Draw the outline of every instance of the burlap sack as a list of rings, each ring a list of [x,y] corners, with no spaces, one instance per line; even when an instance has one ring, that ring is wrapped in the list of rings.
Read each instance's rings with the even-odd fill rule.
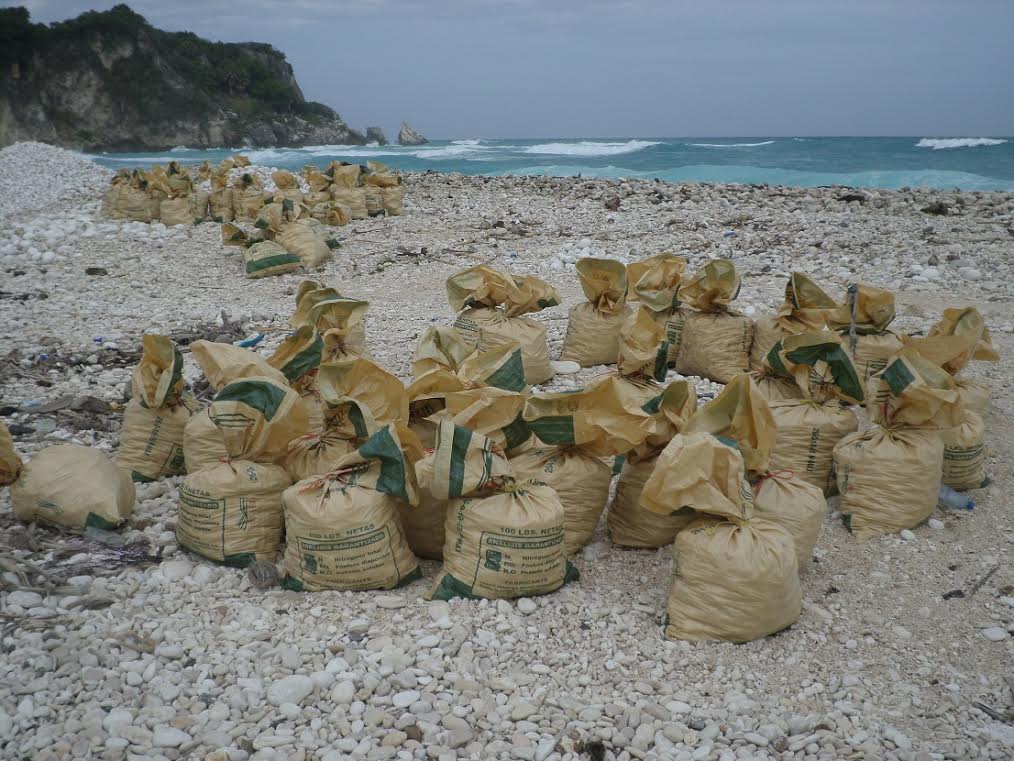
[[[678,531],[695,517],[690,510],[674,515],[659,515],[641,507],[640,500],[644,485],[654,469],[659,454],[677,433],[681,431],[696,409],[697,399],[693,385],[683,379],[669,383],[659,396],[642,407],[652,416],[652,428],[645,440],[626,453],[620,473],[614,498],[607,515],[607,523],[610,540],[619,546],[638,548],[655,548],[670,544]]]
[[[630,313],[622,325],[618,339],[617,370],[622,376],[634,378],[640,377],[663,381],[666,377],[669,345],[662,324],[653,319],[651,312],[642,305]]]
[[[215,171],[211,177],[211,185],[212,189],[209,199],[209,215],[212,220],[219,223],[231,222],[235,217],[233,206],[233,189],[228,186],[228,174]]]
[[[303,207],[295,205],[287,199],[271,200],[259,208],[254,222],[254,227],[261,231],[267,239],[274,239],[286,224],[299,218]]]
[[[303,263],[299,256],[288,252],[283,247],[272,241],[261,241],[243,250],[245,273],[247,277],[253,279],[270,276],[285,274],[296,271],[303,267]]]
[[[545,482],[555,490],[564,509],[565,521],[565,553],[569,556],[581,549],[592,537],[608,500],[613,468],[603,460],[629,451],[642,444],[655,427],[651,414],[642,408],[642,402],[619,378],[608,376],[580,391],[533,394],[526,403],[523,417],[543,445],[512,458],[510,464],[515,477]]]
[[[210,201],[210,193],[202,188],[196,186],[188,197],[190,215],[194,225],[209,219]]]
[[[303,266],[309,269],[317,268],[325,262],[333,258],[332,249],[339,247],[338,241],[326,234],[326,230],[320,229],[320,223],[312,219],[298,219],[284,225],[275,237],[275,241],[289,252],[295,254],[301,259]]]
[[[961,421],[960,401],[954,382],[947,373],[911,349],[905,349],[870,381],[867,393],[867,408],[876,425],[871,429],[844,437],[834,449],[833,457],[844,522],[855,536],[865,538],[913,527],[925,520],[935,508],[942,475],[944,446],[940,431],[957,426]]]
[[[0,421],[0,486],[8,485],[16,479],[22,467],[22,462],[14,448],[13,440],[9,431],[5,424]]]
[[[234,219],[241,220],[252,220],[256,218],[260,208],[271,195],[264,191],[259,175],[243,174],[234,181],[232,197]]]
[[[323,338],[313,326],[302,326],[286,337],[267,360],[268,364],[282,372],[292,388],[300,394],[301,404],[306,413],[309,431],[321,430],[324,422],[323,410],[324,406],[320,396],[317,378],[317,371],[323,356]]]
[[[10,497],[15,516],[21,521],[41,523],[75,529],[91,527],[114,529],[125,521],[133,510],[136,495],[134,485],[126,471],[118,467],[98,449],[64,443],[43,450],[21,467],[16,479],[10,484]]]
[[[408,419],[408,401],[405,388],[398,378],[366,359],[358,359],[320,366],[316,380],[316,390],[323,406],[323,426],[309,431],[289,442],[281,463],[295,481],[322,475],[330,471],[338,460],[356,449],[381,428],[392,423],[406,423]]]
[[[768,370],[763,369],[758,371],[751,371],[749,374],[752,384],[758,393],[771,405],[776,402],[803,399],[803,394],[794,381],[774,375]]]
[[[449,500],[445,529],[444,564],[430,596],[436,599],[460,597],[511,598],[550,593],[579,574],[564,556],[564,511],[553,489],[537,482],[514,480],[504,454],[489,439],[446,421],[439,426],[431,490],[435,497]]]
[[[684,323],[689,310],[680,306],[679,289],[686,274],[686,260],[669,252],[665,252],[628,265],[629,301],[638,301],[647,309],[654,320],[662,325],[668,345],[667,364],[675,364],[681,345]]]
[[[959,425],[941,432],[944,448],[942,472],[942,482],[958,491],[964,491],[980,488],[987,485],[989,480],[985,470],[986,451],[985,436],[985,426],[982,418],[976,413],[965,410]]]
[[[677,534],[673,546],[673,578],[667,602],[666,636],[673,639],[747,641],[772,634],[792,624],[800,616],[801,600],[796,553],[792,535],[780,525],[753,517],[753,493],[746,480],[743,458],[736,448],[707,433],[678,434],[663,451],[642,493],[642,507],[662,515],[669,515],[688,508],[708,515],[693,521]]]
[[[315,281],[302,282],[297,291],[296,309],[289,321],[294,329],[306,325],[314,326],[322,335],[324,342],[323,362],[359,357],[368,357],[369,353],[366,347],[365,314],[369,307],[367,302],[341,296],[336,290]]]
[[[165,336],[149,334],[142,339],[143,353],[139,364],[133,372],[131,385],[133,397],[126,407],[120,434],[120,442],[115,461],[117,465],[127,471],[134,481],[152,481],[164,476],[179,475],[185,472],[185,465],[183,448],[185,426],[197,408],[197,404],[183,393],[183,358],[173,342]]]
[[[769,467],[772,471],[787,470],[820,489],[828,496],[836,493],[836,485],[832,470],[832,452],[838,441],[859,428],[856,416],[841,405],[862,403],[864,396],[863,388],[851,359],[834,332],[825,331],[817,333],[804,333],[779,340],[765,359],[766,366],[781,377],[793,379],[803,399],[778,402],[769,404],[777,429],[777,442],[772,450]]]
[[[380,187],[369,185],[362,188],[368,216],[373,217],[385,214],[384,203],[384,189]]]
[[[435,370],[453,373],[461,382],[463,388],[490,386],[509,391],[521,392],[527,389],[521,346],[516,342],[505,342],[492,350],[479,352],[477,348],[466,343],[454,329],[441,326],[430,326],[422,337],[413,355],[412,370],[416,380]]]
[[[360,187],[346,188],[333,185],[330,190],[332,201],[347,210],[349,217],[353,220],[359,220],[368,218],[369,212],[367,205],[365,188]]]
[[[272,172],[271,177],[276,186],[277,190],[273,195],[276,200],[283,198],[288,200],[297,206],[303,203],[304,197],[302,192],[299,187],[298,182],[295,176],[287,170],[282,169]]]
[[[429,447],[435,447],[439,423],[444,420],[484,436],[505,451],[510,451],[530,438],[530,430],[521,416],[525,401],[524,395],[493,388],[474,389],[446,392],[434,392],[427,398],[418,397],[410,403],[414,432],[419,426],[419,415],[426,415],[422,419],[428,424],[423,429],[431,440]],[[435,559],[442,559],[444,540],[444,527],[448,501],[434,496],[431,489],[434,453],[431,448],[416,464],[419,503],[416,507],[400,506],[399,513],[410,547],[418,556]],[[420,411],[419,405],[425,403],[425,408]]]
[[[212,421],[209,408],[205,408],[194,413],[185,424],[183,435],[183,449],[185,472],[193,473],[215,467],[228,456],[222,434]]]
[[[479,351],[489,351],[508,342],[519,342],[522,352],[526,383],[533,385],[543,383],[553,377],[554,373],[550,364],[545,327],[537,322],[520,316],[559,304],[559,296],[556,290],[543,281],[533,276],[516,277],[508,273],[499,272],[485,265],[480,265],[451,276],[447,281],[447,293],[452,309],[460,312],[453,326],[465,342],[477,346]]]
[[[233,247],[249,247],[264,239],[258,233],[254,236],[249,235],[247,232],[237,225],[230,222],[222,224],[221,232],[222,242],[222,246]]]
[[[331,201],[327,201],[310,207],[310,214],[313,219],[325,225],[336,227],[343,226],[349,223],[351,218],[346,207]]]
[[[681,345],[676,360],[676,368],[682,375],[696,375],[720,383],[727,383],[736,376],[749,370],[750,356],[753,333],[753,322],[750,318],[733,311],[729,305],[738,295],[741,283],[734,264],[728,260],[717,259],[707,263],[687,282],[680,287],[680,297],[698,311],[688,313],[684,320]]]
[[[954,378],[963,409],[985,417],[990,401],[991,391],[989,387],[964,377]]]
[[[773,468],[754,485],[754,514],[757,519],[768,521],[786,529],[793,539],[800,574],[812,563],[812,556],[827,510],[827,504],[822,490],[789,471]]]
[[[182,547],[210,559],[230,565],[244,566],[256,559],[273,561],[280,541],[282,524],[281,492],[292,483],[284,468],[270,464],[284,453],[287,442],[304,430],[307,423],[296,392],[272,378],[255,376],[230,383],[220,390],[209,408],[210,419],[220,431],[228,454],[219,465],[187,475],[179,488],[180,501],[176,537]]]
[[[282,496],[286,535],[284,588],[304,591],[390,589],[404,585],[421,577],[417,561],[408,546],[398,516],[399,505],[417,503],[413,465],[422,453],[407,428],[392,425],[382,428],[357,449],[340,460],[326,476],[301,481],[285,491]]]
[[[785,286],[785,298],[776,315],[761,318],[756,321],[750,356],[750,368],[755,371],[762,368],[764,357],[778,341],[789,336],[824,330],[828,312],[837,306],[836,302],[805,274],[801,272],[793,272]]]
[[[626,305],[627,286],[626,267],[617,260],[588,258],[578,260],[575,268],[587,301],[572,308],[568,315],[568,324],[560,359],[575,362],[584,367],[615,364],[619,349],[619,335],[622,324],[632,310]]]
[[[865,385],[871,376],[883,369],[891,358],[903,348],[901,338],[886,328],[895,318],[895,294],[885,290],[862,284],[850,286],[844,303],[828,313],[827,325],[841,333],[843,340]]]
[[[997,362],[999,358],[991,343],[991,338],[983,317],[973,306],[965,309],[946,309],[942,319],[931,328],[925,337],[907,337],[903,339],[906,347],[910,347],[954,376],[973,360]],[[964,410],[985,416],[990,400],[990,388],[963,377],[955,377]]]
[[[941,320],[932,326],[925,337],[908,336],[904,338],[904,346],[916,349],[919,353],[951,374],[956,375],[972,360],[996,362],[999,358],[991,343],[991,338],[983,316],[975,307],[961,309],[955,308],[945,309]]]
[[[395,187],[400,184],[401,178],[382,163],[371,160],[367,162],[367,173],[362,177],[364,184],[385,188]]]
[[[232,166],[239,167],[246,167],[251,165],[250,159],[246,156],[242,154],[236,154],[230,158]]]
[[[405,186],[402,185],[383,188],[382,195],[383,207],[387,215],[399,216],[404,214],[404,206]]]
[[[160,203],[159,219],[167,226],[180,225],[193,225],[195,221],[191,211],[189,197],[187,196],[183,196],[176,198],[172,198],[165,200]]]
[[[733,443],[737,446],[750,476],[755,477],[768,472],[770,453],[776,442],[777,430],[769,406],[752,385],[748,375],[737,376],[722,392],[696,412],[687,423],[684,429],[685,433],[707,433]]]

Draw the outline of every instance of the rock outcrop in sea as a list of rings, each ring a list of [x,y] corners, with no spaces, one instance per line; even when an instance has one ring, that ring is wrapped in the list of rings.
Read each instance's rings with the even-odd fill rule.
[[[405,122],[402,122],[398,137],[398,144],[406,146],[414,146],[427,144],[429,141]]]
[[[372,126],[366,128],[366,139],[367,143],[375,143],[382,146],[387,144],[387,139],[382,129],[376,126]]]

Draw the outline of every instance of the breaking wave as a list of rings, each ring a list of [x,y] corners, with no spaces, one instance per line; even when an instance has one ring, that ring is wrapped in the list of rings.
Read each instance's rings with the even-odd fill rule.
[[[524,147],[521,151],[529,154],[552,155],[566,155],[590,157],[597,156],[606,156],[632,153],[660,144],[654,141],[630,140],[623,142],[612,142],[584,141],[567,143],[559,142],[538,144]]]
[[[753,143],[743,143],[721,144],[699,143],[689,143],[688,145],[699,147],[728,148],[726,147],[754,147],[768,145],[772,144],[777,141],[771,140]]]
[[[936,150],[970,147],[993,146],[1003,144],[1008,141],[1004,139],[986,138],[922,138],[916,143],[916,147],[929,148]]]

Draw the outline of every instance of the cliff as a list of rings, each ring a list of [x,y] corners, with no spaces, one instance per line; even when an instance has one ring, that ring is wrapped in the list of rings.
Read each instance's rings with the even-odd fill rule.
[[[325,144],[365,144],[365,136],[347,126],[330,107],[305,100],[284,54],[269,45],[258,43],[213,43],[190,33],[174,33],[157,30],[124,4],[105,12],[87,12],[71,20],[50,25],[32,24],[26,8],[0,8],[0,146],[30,139],[82,150],[161,151],[177,146],[214,147]]]

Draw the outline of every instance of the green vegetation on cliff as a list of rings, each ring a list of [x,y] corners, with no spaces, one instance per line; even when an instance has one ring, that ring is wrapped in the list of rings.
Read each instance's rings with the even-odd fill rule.
[[[301,133],[323,129],[331,139],[344,130],[348,138],[340,142],[361,143],[362,136],[348,128],[330,107],[305,100],[283,53],[264,43],[214,43],[187,32],[168,32],[157,29],[124,4],[105,12],[86,12],[74,19],[49,25],[33,24],[26,8],[0,8],[0,101],[0,113],[0,138],[23,139],[40,107],[63,142],[89,147],[157,148],[173,133],[172,124],[186,123],[180,138],[193,131],[189,144],[212,141],[217,136],[226,141],[249,140],[253,128],[255,143],[300,142]],[[104,127],[87,113],[89,94],[112,109],[111,119],[137,124],[136,137],[117,129],[107,136],[95,133]],[[141,123],[165,125],[166,129],[152,129]]]

